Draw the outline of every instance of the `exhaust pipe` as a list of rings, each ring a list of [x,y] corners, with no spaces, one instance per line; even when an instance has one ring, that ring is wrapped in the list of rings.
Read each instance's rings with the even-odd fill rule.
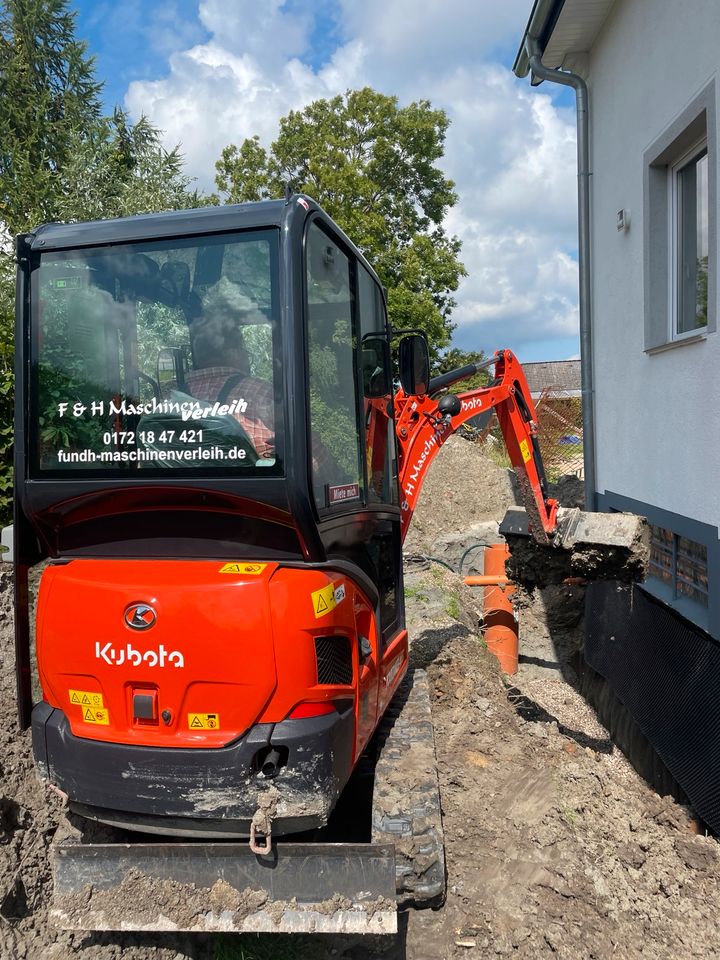
[[[265,778],[274,778],[282,765],[280,751],[272,747],[262,762],[261,772]]]

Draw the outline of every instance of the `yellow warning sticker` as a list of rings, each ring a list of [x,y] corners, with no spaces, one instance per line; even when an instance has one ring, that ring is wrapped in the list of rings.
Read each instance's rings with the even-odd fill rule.
[[[331,584],[310,594],[316,619],[326,615],[345,599],[346,592],[344,583],[337,586]]]
[[[89,708],[83,708],[83,719],[85,722],[103,725],[109,725],[109,712],[107,709]]]
[[[522,440],[519,444],[524,463],[526,463],[532,458],[532,454],[529,448],[528,442],[526,440]]]
[[[263,563],[243,562],[231,562],[224,565],[220,568],[219,573],[226,574],[236,574],[252,576],[260,576],[268,564]]]
[[[84,707],[103,708],[104,704],[102,694],[95,692],[91,692],[75,690],[68,690],[70,704]]]
[[[188,725],[190,729],[196,730],[207,729],[211,730],[220,728],[220,721],[219,714],[215,713],[188,713]]]

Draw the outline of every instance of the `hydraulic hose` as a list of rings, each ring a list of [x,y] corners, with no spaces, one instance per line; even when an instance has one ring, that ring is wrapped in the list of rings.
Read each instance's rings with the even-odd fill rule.
[[[492,358],[476,363],[471,363],[433,378],[429,381],[428,394],[432,396],[439,391],[455,383],[468,378],[488,368],[496,362],[494,355]]]

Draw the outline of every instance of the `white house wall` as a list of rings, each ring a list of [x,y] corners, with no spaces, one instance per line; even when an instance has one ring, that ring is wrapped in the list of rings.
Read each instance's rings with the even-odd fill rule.
[[[709,333],[702,342],[679,344],[653,355],[644,352],[643,205],[644,154],[691,102],[716,77],[720,63],[720,2],[716,0],[618,0],[592,50],[589,63],[590,111],[591,116],[594,370],[598,493],[611,492],[713,526],[720,526],[720,333]],[[628,232],[618,232],[615,219],[620,209],[630,210],[631,223]],[[715,105],[720,101],[720,90],[715,90]]]

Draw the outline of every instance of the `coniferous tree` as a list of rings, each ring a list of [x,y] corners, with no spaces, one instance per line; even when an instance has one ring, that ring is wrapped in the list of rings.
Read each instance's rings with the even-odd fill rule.
[[[57,202],[56,175],[63,169],[78,141],[101,118],[100,84],[95,81],[93,59],[87,55],[86,45],[75,38],[75,14],[67,10],[67,0],[4,0],[0,15],[0,215],[9,233],[14,234],[53,218]]]
[[[75,36],[76,14],[69,9],[67,0],[2,0],[0,7],[0,247],[0,521],[7,521],[11,499],[11,463],[13,404],[14,261],[12,237],[50,221],[76,221],[191,206],[208,201],[191,189],[190,179],[183,174],[181,154],[163,149],[159,132],[144,118],[133,124],[123,111],[116,109],[110,117],[103,116],[101,101],[102,84],[95,78],[94,63],[85,43]]]

